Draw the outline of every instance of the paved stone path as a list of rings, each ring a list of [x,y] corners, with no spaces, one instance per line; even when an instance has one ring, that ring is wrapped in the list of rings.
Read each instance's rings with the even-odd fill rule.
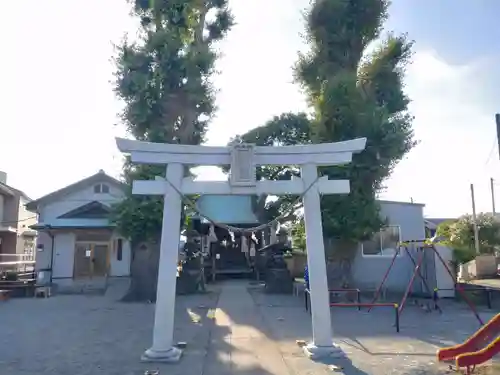
[[[0,304],[0,373],[22,375],[144,375],[145,371],[159,370],[159,375],[319,375],[333,374],[327,364],[314,362],[306,358],[296,343],[297,339],[310,340],[311,329],[310,316],[305,310],[302,299],[289,295],[269,295],[243,281],[232,281],[212,286],[212,292],[202,295],[177,297],[176,305],[175,340],[187,342],[187,348],[180,363],[173,365],[156,365],[139,362],[140,355],[151,345],[154,304],[126,304],[101,296],[57,296],[47,299],[14,299]],[[427,314],[411,306],[406,309],[401,320],[401,333],[395,333],[391,311],[380,309],[368,313],[351,309],[331,309],[335,340],[348,354],[349,360],[335,363],[343,368],[338,374],[351,375],[428,375],[447,374],[446,368],[435,363],[435,349],[462,341],[476,329],[478,325],[471,313],[462,305],[443,305],[444,315]],[[495,312],[483,312],[483,318],[487,321]],[[215,320],[210,317],[210,311],[215,311]]]
[[[387,375],[448,374],[446,367],[435,362],[436,348],[461,341],[477,327],[469,311],[460,309],[451,315],[445,316],[426,314],[410,307],[403,317],[401,334],[394,333],[392,312],[379,310],[369,313],[352,310],[332,310],[335,339],[347,354],[347,359],[322,362],[315,362],[304,355],[296,340],[310,341],[310,315],[303,310],[302,299],[286,295],[270,295],[262,293],[258,288],[249,288],[245,282],[230,282],[222,285],[203,374],[210,375],[225,374],[258,375],[321,375],[332,374],[332,364],[336,369],[334,373],[348,375]]]
[[[238,374],[242,375],[259,374],[285,375],[292,374],[286,364],[279,349],[279,345],[266,335],[267,330],[264,319],[249,293],[245,284],[241,283],[228,283],[223,286],[215,314],[215,326],[212,332],[203,374],[208,375],[221,375]]]

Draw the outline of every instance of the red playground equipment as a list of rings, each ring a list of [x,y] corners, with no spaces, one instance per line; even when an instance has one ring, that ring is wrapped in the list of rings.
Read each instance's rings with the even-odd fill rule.
[[[455,290],[468,305],[471,310],[480,324],[480,326],[484,324],[478,313],[476,308],[464,292],[463,287],[457,284],[449,267],[443,259],[441,255],[436,249],[432,240],[425,239],[427,240],[416,240],[401,242],[399,248],[395,253],[389,266],[381,282],[374,295],[372,303],[376,303],[381,293],[382,289],[401,250],[401,247],[405,249],[406,253],[414,266],[414,270],[400,303],[399,304],[399,316],[403,312],[405,305],[410,294],[415,281],[418,276],[422,282],[422,285],[430,297],[431,295],[434,304],[433,308],[441,313],[442,311],[438,304],[438,293],[439,289],[436,288],[431,290],[426,280],[422,275],[421,270],[424,259],[424,251],[432,251],[443,266],[451,278],[454,280]],[[418,253],[418,259],[416,260],[407,247],[411,244],[415,246]]]
[[[464,342],[460,344],[438,350],[437,355],[438,361],[449,361],[454,360],[457,368],[465,367],[467,374],[472,374],[476,366],[487,361],[500,352],[500,337],[497,336],[500,332],[500,314],[498,314],[484,325]]]

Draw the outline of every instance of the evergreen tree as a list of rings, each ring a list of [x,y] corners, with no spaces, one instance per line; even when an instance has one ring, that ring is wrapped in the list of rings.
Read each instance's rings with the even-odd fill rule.
[[[384,224],[384,219],[380,214],[376,196],[383,187],[383,183],[390,175],[397,163],[414,147],[412,117],[408,112],[409,100],[403,92],[403,82],[404,68],[410,57],[411,45],[406,36],[389,34],[381,37],[383,23],[387,17],[388,0],[314,0],[306,17],[306,34],[312,51],[308,54],[300,56],[296,69],[297,80],[301,83],[309,102],[314,109],[314,116],[311,125],[314,143],[350,140],[359,137],[367,137],[366,151],[353,156],[353,162],[345,166],[326,168],[322,172],[331,178],[349,179],[351,183],[351,192],[349,196],[329,195],[322,198],[323,225],[325,234],[345,242],[355,242],[368,238]],[[370,52],[366,51],[371,44],[375,48]]]
[[[324,236],[336,239],[334,255],[344,258],[352,258],[357,250],[357,242],[367,239],[385,224],[376,197],[396,165],[415,145],[412,127],[412,117],[408,112],[409,100],[403,92],[404,69],[411,56],[411,42],[403,35],[387,34],[382,36],[382,27],[387,16],[388,0],[313,0],[305,14],[306,28],[306,40],[310,48],[310,53],[300,55],[295,70],[296,81],[301,85],[311,110],[311,115],[299,114],[288,114],[276,118],[262,127],[255,129],[239,137],[247,142],[270,145],[283,145],[345,141],[359,137],[367,137],[366,151],[353,156],[353,162],[345,166],[322,168],[321,173],[333,179],[350,179],[351,192],[348,196],[340,195],[324,195],[321,200]],[[278,176],[285,176],[298,173],[293,167],[281,167]],[[297,239],[303,239],[304,223],[299,223],[293,232]],[[275,211],[277,206],[283,207],[292,198],[282,197],[270,207]],[[272,177],[273,169],[265,168],[266,178]]]
[[[199,144],[204,141],[208,124],[215,112],[215,92],[211,80],[215,73],[214,64],[217,58],[217,52],[214,44],[222,39],[233,25],[233,19],[228,7],[228,0],[131,0],[133,16],[141,20],[137,40],[126,39],[117,47],[115,91],[117,95],[126,104],[121,117],[130,136],[138,140],[164,143]],[[156,290],[163,205],[161,198],[133,196],[130,188],[125,200],[115,206],[112,219],[121,233],[131,239],[133,250],[131,270],[132,284],[126,300],[156,300]],[[127,159],[122,173],[129,186],[134,179],[152,179],[156,176],[165,176],[164,167],[132,165]]]

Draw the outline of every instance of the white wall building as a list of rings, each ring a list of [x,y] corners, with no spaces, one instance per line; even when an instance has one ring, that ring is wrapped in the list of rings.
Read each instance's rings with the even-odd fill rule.
[[[38,215],[38,223],[31,228],[38,230],[36,262],[36,270],[48,270],[47,274],[51,274],[52,282],[60,287],[69,287],[90,282],[98,283],[110,277],[130,276],[131,249],[129,241],[118,234],[109,220],[111,205],[123,199],[125,186],[119,181],[107,175],[101,170],[96,174],[42,197],[27,204],[25,208]]]

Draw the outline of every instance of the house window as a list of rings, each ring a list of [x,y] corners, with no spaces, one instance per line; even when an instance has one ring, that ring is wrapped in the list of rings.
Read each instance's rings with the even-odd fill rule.
[[[94,185],[94,193],[99,194],[108,194],[109,192],[109,186],[105,184],[98,184]]]
[[[23,260],[32,260],[34,257],[34,251],[35,245],[33,239],[24,239],[24,253],[25,255]]]
[[[123,256],[123,241],[120,237],[120,239],[117,239],[117,261],[121,261]]]
[[[401,240],[401,231],[399,226],[389,226],[381,229],[379,232],[375,233],[372,239],[361,244],[362,248],[362,256],[385,256],[392,257],[398,251],[399,247],[399,243]]]

